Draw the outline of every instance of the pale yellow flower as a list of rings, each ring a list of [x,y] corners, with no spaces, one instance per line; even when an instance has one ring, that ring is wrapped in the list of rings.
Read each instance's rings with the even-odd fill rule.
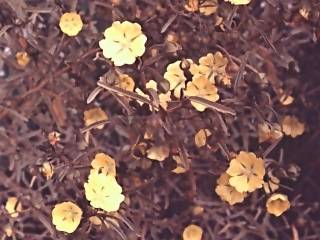
[[[30,58],[27,52],[17,52],[16,55],[16,60],[19,65],[23,67],[27,66],[29,63],[30,62]]]
[[[215,85],[208,80],[204,75],[199,75],[198,77],[192,80],[192,82],[188,82],[186,89],[184,92],[185,96],[195,96],[203,98],[210,101],[215,102],[219,99],[218,90]],[[199,111],[203,111],[208,107],[200,103],[195,102],[191,100],[191,105]]]
[[[227,202],[231,205],[235,205],[234,204],[243,202],[245,198],[247,195],[247,193],[243,192],[242,193],[237,191],[235,187],[231,186],[229,183],[230,176],[226,173],[223,173],[217,180],[217,185],[215,189],[215,192],[219,195],[221,199]]]
[[[69,201],[67,202],[63,202],[55,205],[54,209],[52,211],[52,222],[55,226],[58,231],[62,231],[67,233],[71,233],[75,231],[79,225],[81,220],[82,214],[82,210],[75,204]]]
[[[195,135],[194,139],[195,143],[195,145],[199,148],[205,146],[207,142],[207,138],[212,135],[211,134],[211,133],[209,129],[200,129]]]
[[[116,66],[121,66],[127,64],[133,64],[136,60],[136,58],[142,56],[145,51],[145,44],[148,38],[142,33],[141,26],[137,23],[132,23],[127,21],[121,22],[117,21],[113,22],[112,26],[105,30],[104,35],[105,39],[101,40],[99,43],[100,48],[103,50],[103,54],[106,58],[110,58]]]
[[[262,187],[264,182],[263,180],[265,173],[265,168],[263,159],[256,157],[255,153],[241,151],[235,158],[231,160],[230,165],[226,172],[230,177],[229,182],[231,186],[235,187],[238,192],[252,192],[257,189]]]
[[[228,63],[228,59],[227,58],[223,56],[221,52],[216,52],[215,54],[209,53],[205,56],[201,57],[199,60],[199,65],[195,64],[192,64],[190,68],[190,72],[195,76],[192,78],[196,78],[200,75],[203,75],[207,77],[210,82],[215,83],[215,80],[221,81],[222,83],[226,85],[230,85],[232,83],[231,82],[230,78],[226,72],[226,68]]]
[[[119,77],[119,81],[115,86],[128,91],[133,92],[135,86],[135,82],[134,81],[129,75],[125,74],[120,74]]]
[[[279,216],[290,208],[290,203],[287,196],[283,194],[282,194],[274,193],[276,194],[271,195],[267,201],[266,203],[267,211],[271,214],[272,214],[278,217]]]
[[[285,116],[282,121],[282,127],[283,131],[285,134],[294,138],[298,136],[303,134],[305,130],[305,127],[303,123],[298,120],[295,116]]]
[[[40,169],[40,170],[44,177],[46,177],[47,180],[51,179],[54,173],[54,166],[49,162],[47,161],[43,163],[41,168]]]
[[[119,210],[120,204],[124,201],[125,197],[122,193],[122,188],[117,182],[114,176],[108,175],[103,174],[105,173],[98,173],[95,171],[91,171],[87,181],[84,185],[85,191],[85,195],[88,201],[90,201],[90,205],[95,208],[100,208],[108,212],[113,212]]]
[[[116,164],[114,159],[110,156],[106,154],[102,153],[97,153],[95,156],[95,157],[91,163],[91,165],[94,171],[101,172],[107,175],[116,176]]]
[[[13,197],[9,197],[7,200],[5,207],[5,208],[9,215],[13,218],[17,218],[19,216],[19,212],[23,211],[22,210],[22,207],[21,202],[17,199],[19,198]]]
[[[181,67],[181,61],[177,61],[168,65],[166,71],[164,75],[164,78],[169,82],[170,86],[170,90],[173,90],[174,92],[174,96],[178,98],[180,98],[180,92],[182,91],[180,90],[185,88],[185,85],[186,77],[185,77],[183,69]],[[192,60],[188,60],[190,59],[186,60],[191,64],[192,64]]]
[[[183,236],[183,240],[200,240],[202,239],[203,231],[201,227],[197,225],[193,224],[189,224],[184,230],[182,236]]]
[[[80,15],[74,12],[69,12],[71,13],[65,13],[61,16],[59,24],[60,28],[62,32],[69,36],[76,36],[82,30],[83,24],[82,20]]]
[[[108,120],[108,116],[107,115],[101,108],[97,107],[88,110],[84,112],[84,118],[85,126],[89,126],[100,121],[104,121]],[[103,129],[104,125],[105,124],[103,124],[96,127],[98,129]]]
[[[283,96],[282,94],[279,100],[282,105],[287,106],[293,103],[294,101],[294,97],[293,97],[290,95],[283,94]]]
[[[246,5],[250,3],[252,1],[250,0],[225,0],[225,2],[230,2],[231,4],[238,5]]]
[[[267,141],[274,142],[283,137],[283,134],[281,130],[281,126],[277,124],[272,124],[262,123],[258,125],[258,131],[259,143],[264,142],[269,142]]]
[[[163,161],[169,156],[170,150],[168,146],[166,145],[157,145],[159,146],[154,146],[148,149],[147,152],[147,157],[152,160]]]

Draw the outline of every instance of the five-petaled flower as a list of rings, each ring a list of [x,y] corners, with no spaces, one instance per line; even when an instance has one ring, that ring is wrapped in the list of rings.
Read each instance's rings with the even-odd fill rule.
[[[241,151],[235,158],[231,160],[230,165],[226,172],[230,177],[229,182],[231,186],[235,187],[238,192],[252,192],[257,189],[262,187],[264,182],[263,180],[265,173],[265,168],[263,159],[256,157],[255,153]]]
[[[120,204],[124,201],[125,197],[122,193],[122,188],[117,182],[114,176],[103,174],[105,173],[99,173],[95,171],[91,171],[87,181],[84,185],[85,190],[85,194],[88,201],[90,201],[90,205],[95,208],[100,208],[108,212],[113,212],[119,210]]]
[[[82,214],[82,210],[75,204],[69,201],[65,202],[63,202],[55,205],[55,206],[52,211],[52,221],[58,231],[62,231],[64,232],[71,233],[75,231],[80,223]]]
[[[185,87],[186,75],[185,77],[184,72],[182,68],[181,67],[182,63],[181,61],[177,61],[168,65],[166,71],[164,75],[164,78],[169,82],[170,86],[170,90],[173,90],[174,92],[174,96],[178,98],[180,98],[181,93],[181,89],[184,89]],[[192,60],[188,59],[187,62],[191,65],[193,64]]]
[[[235,205],[234,204],[243,202],[245,198],[247,195],[246,191],[242,193],[237,191],[235,187],[231,186],[229,183],[230,176],[226,173],[224,173],[218,178],[217,183],[217,185],[215,189],[215,192],[219,195],[221,199],[227,202],[231,205]]]
[[[215,54],[209,53],[205,56],[201,57],[199,60],[199,65],[195,64],[192,64],[190,68],[190,72],[193,74],[193,78],[197,78],[199,75],[203,75],[207,77],[210,82],[215,83],[216,80],[223,83],[225,85],[230,85],[231,83],[230,77],[226,72],[226,68],[228,63],[228,59],[227,58],[223,56],[221,52],[216,52]]]
[[[62,32],[69,36],[75,36],[82,30],[83,24],[82,20],[80,15],[74,12],[68,12],[70,13],[65,13],[61,16],[59,24],[60,28]]]
[[[290,203],[287,196],[283,194],[275,193],[269,197],[266,203],[267,210],[269,213],[274,215],[278,217],[279,216],[290,208]]]
[[[148,38],[142,33],[141,26],[137,23],[132,23],[127,21],[121,22],[117,21],[113,22],[112,26],[106,29],[104,33],[105,39],[101,40],[99,43],[100,48],[103,50],[103,54],[106,58],[110,58],[116,66],[121,66],[127,64],[133,64],[137,58],[143,55],[145,51],[145,44]]]
[[[215,102],[219,99],[218,90],[215,85],[208,80],[204,75],[199,75],[198,77],[192,80],[192,82],[188,82],[186,89],[184,92],[185,95],[190,97],[191,96],[195,96],[203,98],[210,101]],[[208,107],[200,103],[195,102],[191,100],[191,103],[195,109],[196,108],[199,111],[203,111]]]

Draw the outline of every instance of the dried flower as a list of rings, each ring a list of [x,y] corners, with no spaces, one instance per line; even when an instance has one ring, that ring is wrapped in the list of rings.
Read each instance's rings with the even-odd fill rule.
[[[187,170],[186,166],[184,166],[184,164],[180,156],[176,155],[174,156],[172,156],[172,157],[177,164],[177,167],[171,171],[174,173],[179,174],[185,173]]]
[[[231,205],[235,205],[234,204],[243,202],[245,198],[247,195],[247,193],[243,192],[242,193],[237,191],[235,187],[231,186],[229,183],[230,176],[226,173],[223,173],[217,180],[217,185],[215,189],[215,192],[219,195],[221,199],[227,202]]]
[[[101,108],[97,107],[98,108],[93,108],[88,110],[84,112],[84,118],[85,126],[89,126],[96,123],[101,121],[105,121],[108,120],[108,116],[107,115]],[[96,127],[98,129],[103,129],[104,125],[105,124],[103,124]]]
[[[200,75],[204,75],[210,82],[215,83],[215,80],[221,81],[224,85],[230,85],[231,83],[230,77],[226,72],[226,68],[228,63],[228,59],[223,56],[221,52],[216,52],[215,54],[209,53],[205,56],[204,56],[199,59],[199,65],[195,64],[191,65],[190,70],[190,72],[195,76],[192,78],[196,78]]]
[[[305,127],[303,123],[299,121],[296,117],[292,116],[285,116],[282,121],[282,127],[283,131],[285,134],[294,138],[304,133]]]
[[[17,52],[16,55],[16,60],[19,65],[23,67],[27,66],[29,63],[30,62],[30,58],[27,52]]]
[[[91,216],[90,218],[89,216],[89,221],[93,224],[98,226],[102,224],[102,222],[100,218],[96,216]]]
[[[40,170],[43,175],[47,180],[51,179],[54,173],[54,168],[52,164],[49,162],[47,161],[43,163],[41,168],[40,169]]]
[[[170,95],[171,95],[169,90],[167,93],[162,93],[158,94],[159,102],[160,106],[165,110],[167,110],[168,103],[171,99]],[[158,92],[157,89],[157,82],[156,82],[153,80],[149,80],[146,84],[146,88],[148,89],[152,89]],[[145,94],[143,91],[138,88],[136,89],[136,93],[143,97],[144,97],[150,100],[150,99],[149,95]],[[138,100],[138,103],[141,105],[144,103]],[[151,107],[150,105],[150,109],[151,111]]]
[[[184,72],[181,67],[181,61],[177,61],[168,65],[166,71],[164,75],[164,78],[169,82],[170,86],[170,90],[174,90],[174,96],[178,98],[180,98],[181,89],[183,89],[185,88],[185,84],[186,78],[184,74]],[[193,64],[192,60],[188,60],[190,59],[186,60],[191,64]]]
[[[71,233],[75,231],[79,225],[81,220],[82,214],[82,210],[75,204],[69,201],[67,202],[63,202],[55,205],[55,206],[52,211],[52,221],[58,231],[62,231],[64,232]]]
[[[194,139],[195,143],[195,145],[199,148],[205,146],[207,142],[207,138],[212,135],[211,134],[211,133],[209,129],[200,129],[195,135]]]
[[[184,230],[182,236],[183,236],[183,240],[200,240],[202,239],[203,231],[201,227],[197,225],[193,224],[189,224]]]
[[[5,207],[5,208],[9,215],[13,218],[17,218],[19,216],[19,212],[23,211],[22,210],[22,207],[21,202],[17,199],[19,198],[13,197],[9,197],[7,200]]]
[[[219,99],[219,96],[217,92],[218,90],[215,85],[208,80],[204,75],[201,75],[196,78],[191,81],[193,82],[188,82],[186,90],[184,92],[186,96],[194,96],[201,97],[205,99],[210,101],[215,102]],[[191,99],[191,103],[195,109],[196,108],[199,111],[203,111],[208,107],[204,105],[196,102],[193,102]]]
[[[287,106],[293,103],[294,99],[291,95],[288,95],[285,94],[281,95],[281,96],[279,100],[282,105]]]
[[[55,145],[61,141],[61,135],[60,133],[56,131],[53,131],[49,133],[48,136],[49,143],[54,146]]]
[[[59,25],[62,32],[69,36],[76,36],[82,30],[83,24],[82,20],[80,15],[74,12],[69,12],[71,13],[65,13],[61,16]]]
[[[226,172],[230,177],[229,182],[231,186],[235,187],[238,192],[252,192],[257,189],[263,187],[263,180],[265,173],[265,168],[263,159],[257,158],[255,154],[251,152],[247,152],[241,151],[235,158],[231,160],[230,165]]]
[[[283,194],[282,194],[274,193],[276,194],[271,195],[267,201],[266,203],[267,211],[271,214],[272,214],[278,217],[279,216],[290,208],[290,203],[287,196]]]
[[[147,157],[152,160],[163,161],[169,156],[170,150],[168,146],[166,145],[157,145],[159,146],[154,146],[148,149],[147,152]]]
[[[225,0],[225,2],[230,2],[231,4],[238,5],[246,5],[250,3],[252,1],[250,0]]]
[[[11,238],[12,236],[13,231],[12,227],[8,224],[3,227],[3,231],[8,238]],[[3,239],[5,239],[4,237]]]
[[[269,177],[270,179],[268,181],[264,182],[263,187],[266,193],[269,194],[276,191],[279,187],[280,181],[277,177],[270,175]]]
[[[114,176],[108,175],[103,174],[105,173],[99,173],[95,171],[91,171],[87,181],[84,185],[85,190],[85,194],[88,201],[90,201],[90,205],[95,208],[100,208],[107,212],[111,212],[119,210],[120,204],[124,201],[125,197],[122,193],[122,188],[117,182]]]
[[[116,164],[114,159],[110,156],[106,154],[102,153],[97,153],[95,156],[95,157],[91,163],[91,165],[93,169],[93,171],[101,172],[107,175],[116,176]]]
[[[127,64],[132,64],[135,62],[136,58],[142,56],[145,51],[145,44],[148,38],[142,33],[141,26],[137,23],[132,23],[127,21],[121,22],[117,21],[113,22],[112,26],[105,30],[104,35],[105,39],[101,40],[99,43],[100,48],[103,50],[103,54],[106,58],[110,58],[116,66],[121,66]]]
[[[120,74],[119,77],[119,82],[115,85],[120,88],[128,91],[133,92],[135,86],[135,82],[134,81],[129,75],[125,74]]]
[[[197,216],[198,215],[202,215],[205,209],[203,207],[199,206],[195,206],[194,208],[193,206],[192,213],[193,215]]]
[[[200,2],[199,0],[188,0],[187,5],[186,3],[185,8],[187,11],[194,12],[198,11],[201,13],[207,16],[211,15],[211,14],[215,13],[218,7],[218,3],[217,0],[205,0]]]
[[[281,138],[282,138],[283,134],[281,131],[281,126],[277,124],[271,124],[263,123],[258,125],[258,131],[259,143],[268,141],[273,142]]]

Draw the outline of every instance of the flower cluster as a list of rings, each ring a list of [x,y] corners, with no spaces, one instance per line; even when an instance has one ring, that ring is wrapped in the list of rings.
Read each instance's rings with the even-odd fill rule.
[[[269,180],[265,182],[264,179],[266,171],[265,168],[264,160],[256,156],[254,153],[241,151],[237,156],[230,161],[229,169],[218,178],[215,192],[219,195],[221,199],[232,205],[243,202],[247,195],[252,192],[263,187],[267,194],[273,193],[269,199],[268,199],[266,204],[268,212],[276,216],[280,216],[284,212],[290,208],[290,204],[286,195],[273,192],[279,188],[280,180],[272,175],[268,174]]]

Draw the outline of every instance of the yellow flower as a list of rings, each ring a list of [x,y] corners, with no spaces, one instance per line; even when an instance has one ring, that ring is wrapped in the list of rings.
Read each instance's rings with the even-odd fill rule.
[[[268,141],[273,142],[281,138],[282,138],[283,134],[281,131],[281,129],[280,125],[276,124],[271,124],[263,123],[258,125],[258,131],[259,143]]]
[[[243,202],[245,198],[247,195],[247,193],[243,192],[244,193],[239,192],[234,188],[236,187],[231,186],[229,183],[230,176],[226,173],[223,173],[217,180],[217,184],[218,184],[215,189],[215,192],[219,195],[221,199],[227,202],[231,205],[235,205],[234,204]]]
[[[98,108],[93,108],[88,110],[84,112],[84,118],[85,126],[89,126],[100,121],[104,121],[108,120],[108,116],[107,115],[101,108],[97,107]],[[105,124],[95,127],[98,129],[103,129],[104,125]]]
[[[252,1],[250,0],[225,0],[225,2],[229,2],[235,5],[246,5],[250,3]]]
[[[290,203],[287,196],[283,194],[279,194],[275,193],[276,194],[271,195],[267,201],[266,204],[267,210],[269,213],[274,215],[278,217],[279,216],[290,208]]]
[[[185,173],[187,170],[186,166],[184,166],[183,162],[180,156],[176,155],[177,156],[172,156],[172,157],[175,161],[177,163],[177,167],[171,171],[174,173],[179,174]]]
[[[147,152],[147,157],[152,160],[163,161],[169,156],[170,150],[168,146],[166,145],[160,145],[158,146],[154,146],[148,149]]]
[[[180,66],[181,65],[181,61],[177,61],[168,65],[166,71],[164,75],[164,78],[169,82],[170,86],[170,90],[174,90],[174,96],[178,98],[180,98],[180,92],[182,91],[180,90],[185,88],[185,84],[186,78],[183,71]],[[191,64],[194,64],[191,62],[193,61],[188,59],[187,61]]]
[[[49,162],[47,161],[43,163],[41,168],[40,170],[42,173],[44,177],[46,177],[47,180],[51,179],[54,173],[54,168],[52,164]]]
[[[71,233],[75,231],[79,225],[81,220],[82,212],[82,210],[75,204],[69,201],[65,202],[63,202],[55,205],[55,206],[52,211],[52,221],[58,231],[62,231],[64,232]]]
[[[222,83],[226,85],[230,85],[231,84],[230,79],[226,72],[226,68],[228,63],[228,59],[223,56],[221,52],[216,52],[215,54],[209,53],[205,56],[201,57],[199,60],[199,65],[195,64],[191,65],[190,71],[194,76],[196,79],[199,75],[203,75],[207,77],[210,82],[215,83],[215,80],[222,81]]]
[[[251,152],[247,152],[241,151],[237,156],[237,157],[231,160],[230,165],[226,172],[230,177],[229,182],[231,186],[235,187],[238,192],[252,192],[257,189],[263,187],[263,180],[265,173],[265,168],[263,159],[257,158],[255,154]]]
[[[103,153],[97,153],[95,156],[95,157],[91,163],[91,165],[94,171],[101,172],[107,175],[116,176],[116,164],[114,159],[108,155]]]
[[[83,24],[82,20],[80,15],[74,12],[69,12],[71,13],[65,13],[61,16],[59,25],[62,32],[69,36],[76,36],[82,30]]]
[[[212,135],[211,134],[211,133],[209,129],[200,129],[196,134],[194,138],[195,144],[198,148],[205,146],[207,142],[207,138]]]
[[[285,134],[294,138],[304,133],[305,127],[303,123],[299,121],[296,117],[292,116],[285,116],[283,120],[282,121],[282,127],[283,131]]]
[[[132,23],[127,21],[121,22],[117,21],[113,22],[112,26],[106,29],[104,33],[105,39],[101,40],[99,43],[100,48],[103,50],[103,54],[106,58],[110,58],[116,66],[121,66],[127,64],[132,64],[135,62],[136,58],[142,56],[145,51],[145,44],[148,38],[142,33],[141,26],[137,23]]]
[[[193,82],[188,82],[187,87],[184,93],[185,93],[186,96],[194,96],[201,97],[205,99],[210,101],[215,102],[219,99],[219,96],[217,92],[218,90],[215,85],[208,80],[204,75],[201,75],[196,78],[191,81]],[[191,99],[191,103],[195,109],[196,108],[199,111],[203,111],[208,107],[204,105],[196,102],[193,102]]]
[[[195,12],[198,11],[203,14],[207,16],[211,15],[211,14],[215,13],[218,7],[218,3],[217,0],[204,0],[200,2],[198,1],[200,0],[188,0],[187,4],[185,5],[185,9],[191,12]]]
[[[125,74],[120,74],[119,77],[119,82],[115,85],[120,88],[128,91],[133,92],[135,86],[135,82],[134,81],[129,75]]]
[[[17,52],[16,55],[16,60],[19,65],[23,67],[27,66],[30,61],[30,58],[27,52]]]
[[[183,236],[183,240],[200,240],[202,239],[203,231],[201,227],[197,225],[193,224],[189,224],[184,230],[182,236]]]
[[[9,197],[7,200],[5,207],[5,208],[10,216],[13,218],[17,218],[19,216],[19,212],[23,211],[22,210],[22,206],[20,201],[15,197]]]
[[[84,185],[85,190],[85,194],[88,201],[90,201],[90,205],[95,208],[100,208],[107,212],[111,212],[119,210],[120,204],[124,201],[125,197],[122,194],[122,188],[117,182],[114,176],[108,175],[103,174],[105,173],[98,173],[95,171],[91,171],[87,181]]]
[[[272,192],[274,192],[279,188],[280,180],[276,177],[271,175],[270,177],[269,175],[270,179],[266,182],[264,182],[263,187],[266,193],[269,194]]]

